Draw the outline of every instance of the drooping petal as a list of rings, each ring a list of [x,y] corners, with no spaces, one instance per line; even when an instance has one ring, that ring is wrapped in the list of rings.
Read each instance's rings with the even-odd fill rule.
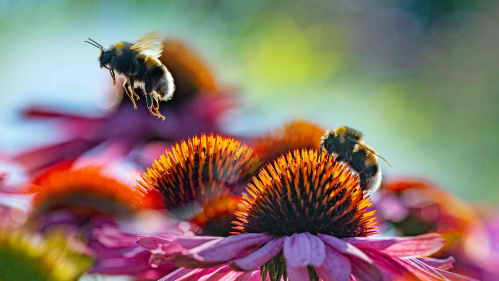
[[[372,260],[364,253],[361,250],[349,243],[344,242],[342,239],[339,239],[333,236],[321,234],[318,234],[319,238],[325,243],[341,253],[348,254],[346,255],[352,256],[358,259],[360,259],[372,265],[374,264]]]
[[[443,270],[448,270],[453,268],[453,264],[455,263],[455,259],[453,257],[449,257],[446,259],[439,259],[424,257],[420,258],[415,258],[418,260],[432,267],[434,267]]]
[[[136,243],[143,248],[147,250],[153,250],[158,249],[161,245],[166,243],[170,243],[170,240],[165,239],[160,237],[150,236],[142,236],[141,238],[140,236]]]
[[[212,273],[206,275],[199,279],[199,281],[244,281],[248,279],[251,274],[251,272],[238,272],[233,270],[228,266],[223,266],[218,269]]]
[[[293,234],[290,238],[289,236],[284,237],[284,241],[283,254],[286,260],[287,264],[296,267],[305,267],[309,265],[314,266],[321,266],[323,263],[326,255],[325,252],[325,246],[323,242],[317,236],[306,233],[299,233]]]
[[[449,258],[444,260],[440,260],[428,258],[402,258],[392,257],[382,254],[373,254],[372,257],[377,266],[383,270],[384,280],[411,280],[418,281],[420,280],[431,281],[466,280],[470,281],[475,279],[463,276],[443,270],[452,267],[453,258]]]
[[[390,256],[401,257],[427,256],[437,252],[442,248],[445,242],[437,232],[413,237],[378,238],[349,238],[342,240],[353,245],[356,247],[363,249],[377,250]]]
[[[310,281],[309,273],[308,272],[308,268],[305,266],[298,266],[300,267],[290,265],[287,261],[286,265],[286,269],[289,281]]]
[[[259,275],[259,270],[257,270],[257,272],[258,274],[255,274],[255,271],[251,272],[244,272],[237,278],[233,281],[250,281],[251,278],[256,275],[258,276]],[[229,279],[228,281],[230,281]]]
[[[199,268],[191,269],[185,268],[181,268],[162,278],[157,281],[196,281],[209,271],[211,269]]]
[[[407,272],[409,272],[417,277],[422,280],[441,281],[454,280],[452,281],[467,280],[476,280],[465,276],[460,275],[437,268],[425,263],[419,259],[413,258],[402,259],[392,258],[403,266]]]
[[[332,247],[326,246],[326,257],[322,266],[318,267],[314,267],[317,274],[323,281],[350,281],[351,269],[350,260],[334,249]]]
[[[284,239],[276,239],[267,243],[262,247],[256,251],[249,255],[243,258],[235,260],[232,264],[231,262],[232,267],[238,270],[249,271],[258,267],[267,262],[282,251]]]
[[[383,274],[383,280],[400,280],[415,281],[420,279],[416,276],[408,269],[409,265],[404,264],[399,258],[393,258],[383,254],[376,254],[371,256],[372,257],[377,266],[382,270]],[[426,278],[422,280],[427,280]]]
[[[160,248],[166,253],[172,254],[178,252],[184,251],[185,250],[189,250],[204,246],[207,247],[216,243],[224,239],[222,237],[200,236],[183,236],[185,237],[180,236],[174,240],[169,243],[165,244]]]
[[[351,244],[344,241],[335,237],[328,235],[318,234],[319,238],[326,244],[341,253],[346,254],[346,256],[350,261],[351,266],[352,274],[358,281],[381,281],[383,278],[382,274],[378,268],[377,268],[372,259],[368,257],[365,253]]]
[[[262,245],[272,240],[273,238],[265,234],[256,234],[250,233],[227,237],[220,240],[214,240],[203,244],[187,252],[180,256],[174,258],[173,261],[177,266],[189,268],[202,267],[204,268],[218,266],[226,263],[231,260],[241,258],[246,256],[257,250]]]
[[[193,249],[192,253],[193,253],[203,258],[203,260],[208,262],[227,261],[236,258],[244,257],[240,254],[248,254],[247,251],[256,250],[262,245],[272,240],[273,238],[265,234],[257,233],[250,233],[248,234],[243,234],[231,236],[223,239],[209,247],[204,248],[200,247]]]
[[[228,273],[232,271],[230,267],[228,266],[223,266],[221,267],[220,267],[211,273],[205,275],[198,280],[201,281],[207,281],[220,280],[225,277]]]
[[[145,236],[140,238],[136,243],[142,247],[152,252],[152,254],[149,261],[152,266],[157,266],[163,263],[172,261],[176,256],[194,248],[207,247],[223,239],[220,237],[214,237],[204,236],[206,237],[192,236],[178,237],[169,242],[168,239],[164,239],[157,237]],[[158,243],[162,243],[166,243],[158,245]]]
[[[355,278],[355,280],[362,281],[383,281],[383,275],[378,267],[365,261],[365,260],[357,258],[351,256],[349,257],[352,271],[352,274]]]

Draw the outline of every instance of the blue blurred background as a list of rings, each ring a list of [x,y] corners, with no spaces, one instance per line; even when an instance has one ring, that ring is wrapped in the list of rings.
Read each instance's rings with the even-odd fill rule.
[[[393,170],[382,164],[386,176],[421,176],[433,181],[466,200],[492,202],[499,196],[499,158],[498,139],[499,133],[497,105],[499,101],[499,1],[441,0],[393,0],[227,1],[156,1],[2,0],[0,4],[0,80],[0,154],[15,154],[27,149],[65,139],[48,121],[27,122],[20,117],[20,111],[31,105],[47,105],[63,111],[84,114],[96,114],[116,101],[116,97],[108,93],[113,83],[108,72],[100,69],[97,62],[98,50],[82,41],[89,37],[104,45],[111,45],[118,41],[136,41],[149,31],[158,30],[168,37],[182,40],[199,52],[223,84],[241,88],[242,106],[226,117],[225,124],[234,134],[259,134],[298,117],[309,119],[330,128],[346,125],[360,130],[366,135],[368,143],[395,166]],[[113,88],[117,94],[119,85]]]

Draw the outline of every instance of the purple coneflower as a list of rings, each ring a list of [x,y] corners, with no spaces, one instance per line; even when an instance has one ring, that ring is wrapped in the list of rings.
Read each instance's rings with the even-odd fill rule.
[[[170,261],[182,268],[161,280],[254,280],[257,272],[258,279],[275,281],[286,280],[296,281],[311,280],[335,281],[410,280],[443,280],[451,274],[443,270],[449,268],[453,262],[452,258],[445,260],[425,258],[440,249],[444,242],[437,233],[407,238],[366,238],[375,233],[374,212],[365,212],[371,204],[369,197],[359,188],[359,178],[344,165],[335,161],[333,157],[324,155],[319,163],[317,151],[304,149],[286,155],[264,168],[248,187],[240,207],[242,211],[236,213],[238,220],[234,222],[238,235],[226,237],[181,237],[168,241],[155,237],[143,237],[137,243],[153,253],[151,261],[155,263]],[[218,279],[207,278],[216,271]]]
[[[233,138],[203,134],[199,137],[195,136],[191,139],[176,144],[171,151],[161,155],[142,175],[143,180],[138,183],[137,189],[146,190],[148,198],[156,198],[163,203],[163,208],[179,219],[186,220],[194,219],[195,212],[205,212],[201,210],[216,199],[227,198],[237,194],[241,194],[245,186],[260,165],[259,159],[248,146]]]
[[[235,139],[203,134],[178,144],[154,161],[151,168],[147,168],[135,190],[143,191],[157,210],[150,210],[136,215],[142,227],[132,227],[133,223],[119,224],[112,220],[104,218],[93,218],[87,227],[93,230],[89,237],[89,247],[94,250],[98,259],[91,272],[113,275],[129,275],[144,280],[156,280],[178,268],[171,263],[149,264],[150,253],[135,243],[137,239],[137,233],[158,236],[164,241],[169,241],[178,236],[193,234],[228,236],[231,231],[231,222],[236,218],[234,214],[241,199],[233,194],[240,193],[259,163],[251,149]],[[161,212],[187,220],[187,222],[179,222],[161,215]],[[153,217],[160,218],[154,222]],[[150,226],[156,226],[153,231]]]

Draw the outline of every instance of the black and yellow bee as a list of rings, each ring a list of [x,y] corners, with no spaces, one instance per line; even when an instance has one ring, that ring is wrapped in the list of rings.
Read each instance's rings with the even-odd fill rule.
[[[333,155],[337,161],[345,162],[351,169],[359,175],[361,187],[365,190],[370,191],[375,191],[380,187],[382,175],[377,157],[383,159],[391,168],[392,166],[371,147],[364,143],[364,138],[361,132],[345,126],[341,126],[335,130],[326,130],[325,134],[321,137],[320,149],[321,153],[324,148],[327,153]]]
[[[151,114],[159,118],[166,119],[159,112],[159,100],[170,100],[173,96],[175,88],[173,78],[171,74],[163,64],[158,59],[162,52],[163,46],[156,31],[148,34],[134,44],[125,42],[120,42],[108,47],[104,47],[95,41],[89,38],[90,41],[84,41],[100,49],[101,53],[99,57],[100,67],[108,69],[110,72],[113,80],[113,84],[116,85],[114,70],[120,75],[124,77],[124,89],[136,109],[135,99],[139,100],[136,90],[142,90],[145,94],[147,105]]]

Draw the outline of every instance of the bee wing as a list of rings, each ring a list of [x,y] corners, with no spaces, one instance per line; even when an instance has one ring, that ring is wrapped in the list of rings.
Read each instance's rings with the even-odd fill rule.
[[[393,169],[393,168],[388,161],[384,158],[376,151],[373,148],[366,144],[362,142],[357,142],[358,145],[369,151],[383,160],[387,163],[389,167]]]
[[[145,35],[142,39],[138,40],[134,45],[130,47],[130,49],[138,51],[139,53],[143,53],[149,56],[154,56],[152,57],[159,58],[161,55],[163,50],[162,37],[158,31],[154,31]]]

